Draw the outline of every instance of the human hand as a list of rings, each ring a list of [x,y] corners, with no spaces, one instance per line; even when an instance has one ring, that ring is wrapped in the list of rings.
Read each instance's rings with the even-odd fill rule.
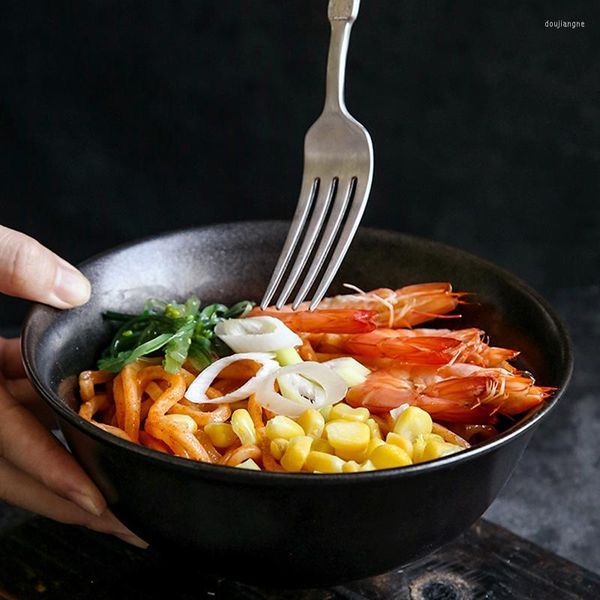
[[[0,339],[0,498],[12,504],[65,523],[81,525],[94,530],[112,534],[141,548],[147,545],[121,524],[108,509],[105,501],[100,492],[70,454],[60,444],[48,430],[53,422],[51,411],[38,397],[26,378],[21,356],[19,340]],[[58,308],[68,308],[85,303],[89,298],[90,284],[75,268],[28,236],[0,226],[0,292],[45,303]]]

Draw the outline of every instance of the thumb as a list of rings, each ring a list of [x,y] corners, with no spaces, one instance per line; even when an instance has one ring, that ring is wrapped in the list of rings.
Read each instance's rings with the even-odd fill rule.
[[[84,304],[89,299],[91,287],[88,281],[78,270],[30,237],[19,232],[0,226],[0,292],[10,295],[51,305],[57,308],[68,308]]]

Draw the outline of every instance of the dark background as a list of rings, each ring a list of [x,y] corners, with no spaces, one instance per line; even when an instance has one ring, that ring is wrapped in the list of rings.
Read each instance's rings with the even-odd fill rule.
[[[0,222],[30,234],[74,263],[121,242],[165,230],[220,221],[291,217],[302,172],[302,136],[321,110],[329,30],[325,0],[130,2],[5,2],[0,27]],[[348,108],[372,133],[376,160],[374,183],[364,222],[441,240],[482,255],[515,272],[543,292],[600,281],[600,205],[597,197],[600,161],[599,34],[593,2],[428,2],[421,0],[364,0],[351,40],[347,82]],[[26,304],[1,298],[0,326],[19,322]],[[585,29],[546,29],[546,19],[583,19]]]

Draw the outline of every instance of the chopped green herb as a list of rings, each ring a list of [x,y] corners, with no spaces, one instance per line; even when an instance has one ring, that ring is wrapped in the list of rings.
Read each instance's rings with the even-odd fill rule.
[[[115,372],[119,371],[126,365],[143,356],[155,354],[159,351],[164,352],[163,366],[167,372],[176,373],[188,358],[196,369],[201,370],[217,358],[231,354],[231,350],[218,338],[214,335],[214,328],[220,320],[244,316],[255,305],[249,301],[242,301],[230,307],[220,304],[210,304],[201,309],[200,300],[193,295],[183,304],[169,303],[156,299],[148,299],[141,314],[133,315],[110,311],[103,313],[104,320],[122,323],[98,363],[98,368]]]

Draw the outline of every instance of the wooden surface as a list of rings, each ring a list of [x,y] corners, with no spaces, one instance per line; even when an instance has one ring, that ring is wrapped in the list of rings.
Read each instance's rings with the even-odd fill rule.
[[[69,600],[96,600],[145,599],[189,600],[204,598],[271,600],[280,599],[317,600],[388,600],[464,600],[468,599],[507,600],[533,599],[549,600],[600,599],[600,577],[552,554],[483,519],[456,541],[410,567],[366,580],[320,590],[280,591],[261,589],[226,580],[219,580],[202,576],[201,567],[180,569],[165,566],[166,558],[149,551],[137,550],[109,537],[39,518],[35,518],[0,534],[0,599],[6,600],[52,599]],[[179,557],[170,557],[177,564]]]

